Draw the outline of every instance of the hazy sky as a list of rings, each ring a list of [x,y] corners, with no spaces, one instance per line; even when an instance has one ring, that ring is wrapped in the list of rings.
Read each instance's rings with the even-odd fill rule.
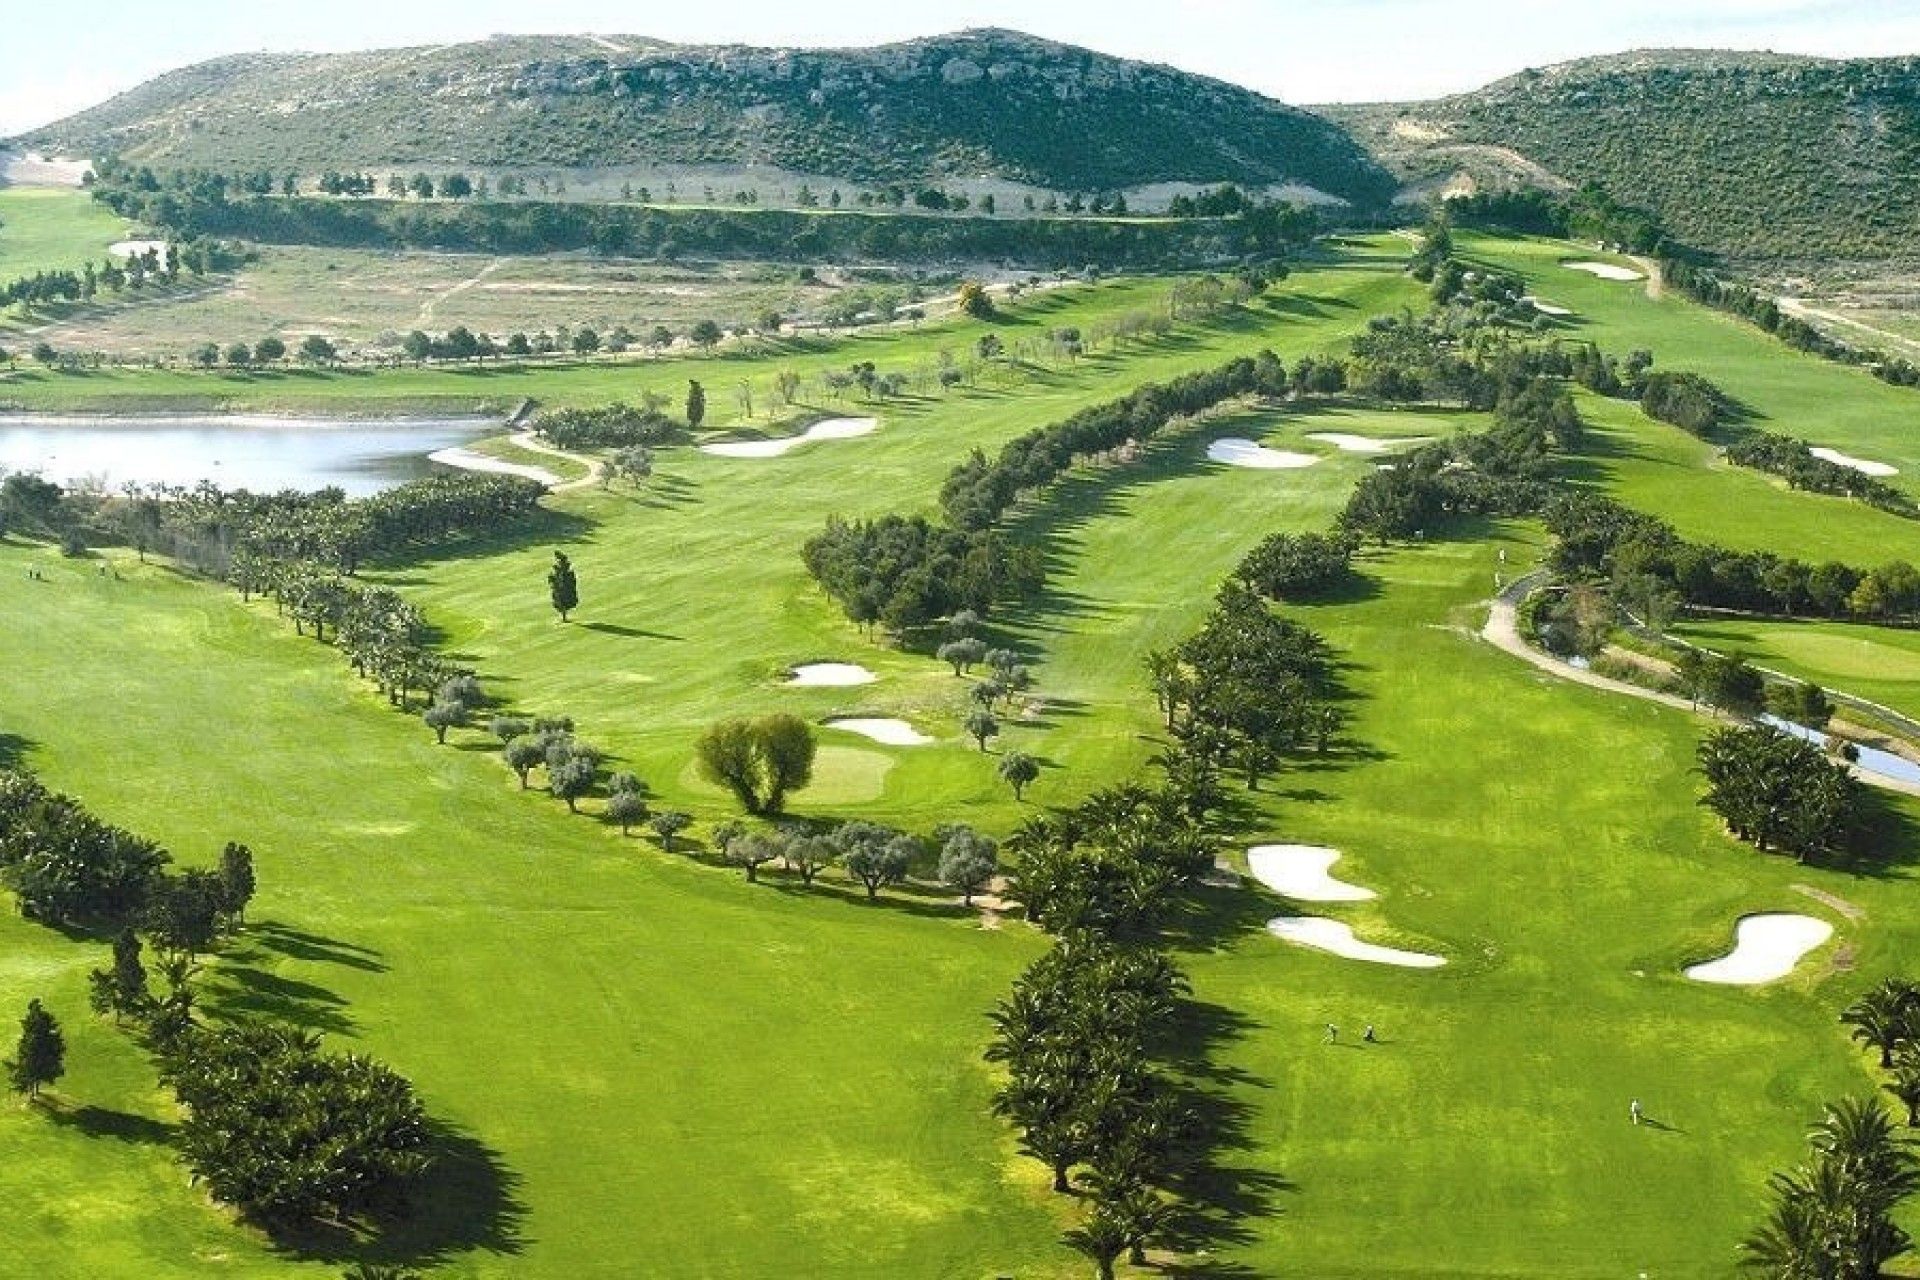
[[[1920,0],[1224,0],[716,0],[674,5],[590,0],[334,0],[319,4],[213,0],[66,0],[17,13],[0,28],[0,137],[56,119],[168,69],[224,53],[258,50],[332,50],[468,40],[500,32],[589,32],[639,34],[681,41],[783,44],[867,44],[976,26],[1002,26],[1230,79],[1294,103],[1416,98],[1467,89],[1523,68],[1590,54],[1653,46],[1709,46],[1848,56],[1920,54]]]

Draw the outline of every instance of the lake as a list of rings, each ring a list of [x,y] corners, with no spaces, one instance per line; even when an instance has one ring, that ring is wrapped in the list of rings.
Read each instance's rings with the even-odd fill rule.
[[[62,417],[0,414],[0,471],[33,471],[64,485],[99,478],[110,490],[131,482],[192,486],[205,479],[225,488],[273,491],[288,488],[307,490],[336,486],[352,496],[365,496],[441,470],[426,455],[503,430],[498,419],[473,417],[428,419],[342,420],[256,416]]]

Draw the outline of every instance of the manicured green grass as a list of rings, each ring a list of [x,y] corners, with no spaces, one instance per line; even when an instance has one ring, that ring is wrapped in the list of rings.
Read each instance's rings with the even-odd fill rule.
[[[1798,353],[1743,320],[1696,306],[1670,289],[1657,301],[1648,297],[1643,282],[1612,282],[1563,267],[1562,261],[1617,260],[1559,241],[1462,233],[1456,242],[1467,257],[1524,277],[1539,298],[1575,311],[1553,330],[1575,340],[1597,342],[1604,351],[1623,358],[1636,347],[1652,350],[1658,367],[1699,372],[1716,383],[1747,411],[1750,425],[1901,468],[1894,483],[1920,494],[1920,434],[1908,428],[1920,412],[1920,391],[1883,384],[1866,372]]]
[[[496,1156],[519,1214],[516,1253],[451,1229],[488,1216],[438,1190],[424,1196],[422,1237],[447,1232],[448,1274],[1080,1274],[1055,1238],[1061,1209],[986,1110],[985,1011],[1042,941],[1016,922],[987,933],[919,891],[870,909],[835,883],[807,895],[663,854],[516,787],[473,730],[443,746],[354,681],[332,653],[215,588],[118,560],[125,581],[17,544],[0,550],[0,730],[49,781],[199,862],[232,837],[254,844],[262,867],[261,931],[211,979],[221,999],[330,1025],[415,1078],[432,1110]],[[1214,891],[1181,956],[1219,1031],[1211,1054],[1238,1117],[1223,1149],[1244,1239],[1215,1242],[1216,1260],[1249,1273],[1347,1276],[1722,1275],[1821,1100],[1873,1087],[1834,1013],[1920,947],[1912,868],[1920,806],[1901,801],[1882,872],[1853,876],[1801,868],[1736,846],[1695,802],[1699,721],[1548,678],[1473,638],[1496,572],[1521,573],[1541,549],[1539,529],[1517,523],[1361,557],[1362,582],[1340,601],[1291,610],[1337,644],[1354,715],[1349,744],[1239,799],[1237,844],[1286,839],[1340,847],[1339,875],[1380,891],[1374,903],[1298,909],[1348,920],[1366,937],[1445,953],[1439,972],[1387,970],[1288,946],[1260,927],[1289,906],[1258,888]],[[1268,344],[1293,360],[1414,294],[1390,265],[1297,274],[1275,312],[1031,375],[883,407],[879,432],[756,461],[664,450],[649,490],[570,494],[534,535],[381,574],[419,602],[494,692],[519,707],[578,716],[582,729],[674,803],[716,818],[729,807],[687,767],[698,729],[733,712],[902,715],[940,742],[898,749],[824,730],[819,783],[794,798],[798,811],[927,826],[961,817],[1003,834],[1022,816],[1139,772],[1164,743],[1139,660],[1197,625],[1221,576],[1268,531],[1323,528],[1372,460],[1306,440],[1307,432],[1433,436],[1482,423],[1470,415],[1320,406],[1226,413],[1165,435],[1136,464],[1074,473],[1020,522],[1047,542],[1049,594],[996,627],[1035,667],[1039,705],[992,745],[1033,751],[1050,766],[1020,806],[957,727],[964,686],[941,663],[869,642],[809,584],[797,547],[828,516],[929,509],[952,461],[1137,384]],[[219,1219],[133,1117],[166,1118],[139,1055],[84,1013],[82,972],[105,951],[14,920],[0,924],[0,1009],[44,994],[76,1037],[64,1098],[118,1140],[0,1106],[0,1191],[28,1230],[0,1229],[23,1266],[51,1275],[83,1256],[91,1275],[277,1274],[293,1266]],[[1584,400],[1599,437],[1582,475],[1633,501],[1664,466],[1707,527],[1733,531],[1756,499],[1745,478]],[[1767,908],[1829,918],[1838,936],[1785,982],[1754,990],[1700,987],[1679,966],[1725,950],[1738,914]],[[1763,545],[1817,539],[1823,556],[1875,545],[1861,510],[1768,488],[1778,507],[1752,534]],[[1227,434],[1323,455],[1302,471],[1253,471],[1207,462],[1205,443]],[[718,361],[546,374],[556,397],[603,392],[617,374],[672,385]],[[881,678],[856,690],[785,689],[785,668],[816,658],[861,662]],[[567,625],[547,609],[543,566],[555,546],[580,566],[583,607]],[[1325,1022],[1379,1028],[1378,1046],[1322,1046]],[[1863,907],[1855,922],[1792,890],[1800,883]],[[898,335],[895,359],[919,358],[954,338]],[[1631,1127],[1632,1097],[1667,1128]]]
[[[189,862],[204,862],[230,837],[256,848],[262,883],[251,939],[208,980],[214,1005],[306,1020],[383,1057],[415,1080],[433,1114],[492,1152],[504,1173],[428,1185],[420,1233],[459,1254],[440,1275],[571,1276],[653,1270],[748,1276],[800,1269],[877,1276],[1058,1272],[1050,1212],[1008,1165],[1006,1140],[987,1112],[984,1011],[1041,943],[1021,928],[989,932],[930,900],[869,907],[841,894],[792,895],[669,857],[513,788],[511,776],[481,753],[434,746],[413,722],[387,710],[332,659],[232,597],[157,569],[122,563],[123,582],[17,544],[0,550],[5,732],[26,741],[26,763],[112,819],[164,840]],[[280,1273],[290,1268],[206,1205],[152,1134],[168,1117],[138,1052],[86,1012],[83,974],[106,950],[9,917],[0,921],[0,1009],[43,995],[72,1033],[71,1071],[58,1090],[71,1125],[0,1102],[8,1267],[38,1275],[171,1276]],[[510,1202],[494,1223],[481,1211],[500,1197]],[[41,564],[49,581],[27,582],[26,564]],[[503,1252],[492,1225],[519,1241]]]
[[[0,187],[0,282],[43,270],[78,269],[87,261],[102,262],[110,245],[128,235],[129,224],[96,202],[85,191],[47,188]]]
[[[1744,654],[1756,664],[1877,702],[1915,718],[1920,718],[1920,632],[1839,622],[1715,620],[1681,623],[1673,631],[1690,642],[1723,652]]]

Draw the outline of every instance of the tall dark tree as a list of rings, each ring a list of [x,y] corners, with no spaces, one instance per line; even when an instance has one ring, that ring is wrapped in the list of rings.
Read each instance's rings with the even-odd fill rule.
[[[110,969],[91,971],[89,975],[90,1003],[95,1012],[113,1016],[116,1022],[128,1015],[141,1015],[152,1005],[147,973],[141,959],[142,945],[132,929],[124,929],[116,936],[113,946],[113,959]]]
[[[31,999],[21,1023],[21,1032],[14,1057],[6,1063],[12,1091],[26,1094],[30,1100],[37,1100],[41,1089],[57,1081],[65,1072],[66,1045],[57,1021],[36,999]]]
[[[689,428],[698,429],[704,420],[706,408],[706,396],[702,384],[696,380],[690,380],[685,401],[685,416]]]
[[[568,557],[563,553],[556,551],[548,576],[551,606],[560,614],[563,622],[568,620],[570,612],[578,606],[579,600],[577,577]]]

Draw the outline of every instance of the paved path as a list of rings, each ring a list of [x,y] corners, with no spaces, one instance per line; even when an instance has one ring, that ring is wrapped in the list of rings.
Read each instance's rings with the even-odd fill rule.
[[[1663,693],[1572,666],[1525,643],[1517,628],[1518,604],[1548,577],[1546,571],[1536,571],[1509,584],[1490,604],[1489,616],[1479,635],[1499,649],[1561,679],[1652,702],[1721,721],[1726,717],[1710,708],[1670,694]],[[1920,796],[1920,785],[1855,769],[1854,776],[1862,782],[1875,787],[1912,796]]]
[[[531,430],[523,430],[509,436],[510,442],[528,451],[566,460],[583,465],[588,469],[582,478],[549,487],[555,493],[572,491],[591,486],[600,480],[606,469],[606,462],[567,452],[545,443]]]

